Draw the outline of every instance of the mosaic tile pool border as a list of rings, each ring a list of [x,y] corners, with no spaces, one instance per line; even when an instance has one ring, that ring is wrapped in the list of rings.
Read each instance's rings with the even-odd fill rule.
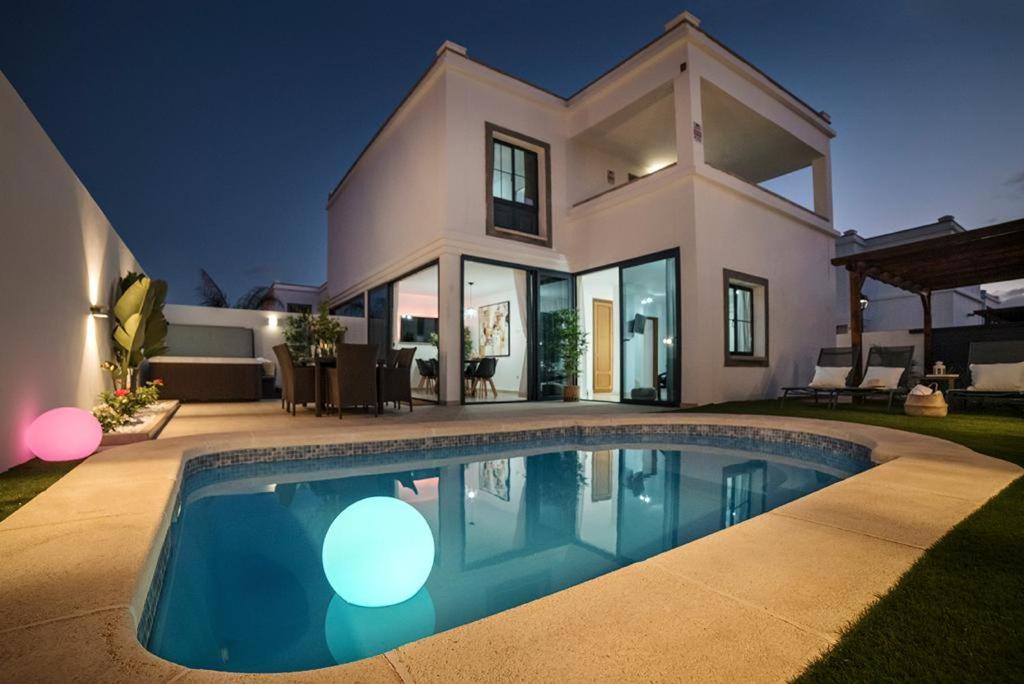
[[[543,447],[548,444],[596,445],[613,441],[637,443],[662,441],[666,438],[682,439],[681,444],[701,446],[723,446],[723,440],[728,440],[727,446],[810,461],[856,473],[871,466],[871,448],[851,441],[800,431],[737,425],[658,423],[637,423],[624,425],[568,426],[469,434],[429,436],[414,438],[275,447],[252,447],[198,455],[185,462],[174,507],[175,518],[188,494],[199,487],[238,477],[231,466],[267,464],[266,472],[247,471],[247,475],[276,474],[289,471],[281,464],[294,463],[296,471],[310,469],[310,461],[346,459],[351,466],[400,464],[420,459],[436,458],[438,449],[454,450],[449,456],[472,455],[472,451],[481,447],[512,446],[519,448]],[[157,608],[177,530],[173,520],[163,541],[137,630],[139,640],[144,646],[149,643]]]

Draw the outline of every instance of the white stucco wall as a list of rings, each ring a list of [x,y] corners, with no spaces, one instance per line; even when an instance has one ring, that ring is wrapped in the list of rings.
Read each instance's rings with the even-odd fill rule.
[[[704,403],[775,396],[779,386],[808,381],[820,348],[833,345],[834,333],[830,315],[834,290],[832,260],[834,237],[800,223],[763,205],[733,197],[731,191],[701,178],[696,185],[696,264],[685,261],[682,276],[684,295],[682,326],[683,348],[683,402]],[[768,366],[724,366],[725,329],[724,324],[723,268],[768,279],[769,317]]]
[[[327,274],[327,296],[340,301],[356,290],[360,291],[376,284],[384,273],[393,278],[437,256],[438,252],[428,249],[441,235],[444,207],[444,175],[440,170],[445,148],[444,79],[429,76],[421,91],[415,94],[366,152],[356,168],[328,204]]]
[[[3,248],[0,252],[0,290],[8,294],[0,368],[4,391],[0,392],[0,472],[31,458],[24,442],[25,431],[33,419],[44,411],[61,406],[90,407],[97,393],[109,387],[107,374],[98,366],[110,356],[108,322],[90,317],[90,305],[110,306],[114,284],[123,273],[142,268],[9,82],[0,73],[0,229],[3,235]]]

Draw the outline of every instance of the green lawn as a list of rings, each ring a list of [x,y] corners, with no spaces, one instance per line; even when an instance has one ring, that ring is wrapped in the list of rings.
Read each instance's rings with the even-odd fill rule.
[[[9,516],[76,466],[81,461],[59,462],[51,463],[37,459],[33,459],[0,474],[0,522]]]
[[[937,542],[909,571],[896,586],[854,624],[832,650],[808,668],[798,682],[919,681],[938,682],[993,682],[1024,681],[1024,479],[1019,479]],[[775,401],[724,404],[702,407],[694,411],[797,416],[872,424],[927,434],[958,442],[980,452],[1024,465],[1024,418],[1009,414],[953,414],[944,419],[914,418],[870,406],[829,409],[789,401],[783,411]]]

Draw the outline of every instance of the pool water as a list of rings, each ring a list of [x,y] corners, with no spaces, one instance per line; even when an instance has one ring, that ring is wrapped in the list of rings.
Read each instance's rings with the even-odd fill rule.
[[[343,459],[310,461],[285,467],[232,466],[207,483],[185,483],[181,510],[169,533],[170,555],[148,645],[155,654],[188,667],[241,672],[281,672],[318,668],[361,659],[542,597],[739,523],[826,486],[870,466],[866,458],[845,457],[806,446],[766,450],[722,438],[714,444],[687,444],[674,437],[670,443],[623,442],[581,446],[543,445],[513,451],[488,448],[418,454],[404,465],[388,454],[385,465],[346,466]],[[323,545],[329,527],[346,507],[369,497],[394,497],[411,505],[424,517],[434,537],[434,559],[427,582],[411,599],[389,607],[367,608],[349,604],[334,592],[325,575]]]

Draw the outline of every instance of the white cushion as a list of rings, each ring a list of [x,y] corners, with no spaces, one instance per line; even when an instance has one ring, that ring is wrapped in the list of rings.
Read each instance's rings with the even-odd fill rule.
[[[835,389],[845,387],[847,378],[853,367],[826,367],[816,366],[813,378],[809,384],[809,387],[817,389]]]
[[[1024,362],[1017,363],[977,364],[970,364],[970,369],[972,381],[972,385],[969,389],[976,391],[1003,391],[1007,392],[1024,391]]]
[[[901,376],[905,369],[900,367],[893,367],[871,366],[867,370],[859,386],[860,388],[869,389],[879,388],[880,389],[887,389],[897,387]]]

